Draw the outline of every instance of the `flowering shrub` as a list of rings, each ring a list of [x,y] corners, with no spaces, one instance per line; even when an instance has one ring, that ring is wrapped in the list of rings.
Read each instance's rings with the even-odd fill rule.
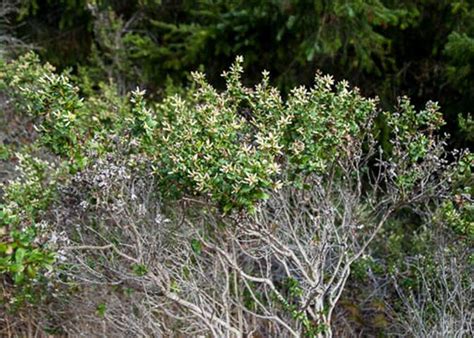
[[[314,87],[308,90],[304,87],[294,88],[285,103],[278,90],[270,86],[268,73],[264,72],[262,81],[253,88],[246,88],[241,84],[242,59],[238,58],[229,72],[225,72],[226,90],[220,93],[206,82],[203,74],[193,73],[195,85],[186,99],[177,96],[169,97],[157,106],[159,129],[157,138],[159,143],[160,165],[164,177],[173,178],[182,186],[193,194],[204,193],[209,196],[227,211],[236,207],[252,209],[256,203],[268,197],[267,190],[280,188],[286,177],[298,183],[308,174],[327,172],[332,163],[346,157],[364,141],[364,134],[369,133],[376,111],[376,101],[363,98],[357,90],[349,90],[346,81],[336,85],[330,76],[317,75]]]
[[[56,154],[73,156],[81,140],[81,128],[79,128],[80,118],[79,111],[83,104],[77,93],[78,89],[72,85],[66,74],[58,75],[54,73],[54,68],[48,64],[43,66],[35,54],[29,53],[4,68],[0,77],[0,86],[12,95],[17,98],[16,102],[18,109],[40,119],[42,123],[37,127],[42,136],[42,143],[47,146]]]
[[[51,66],[41,65],[33,53],[0,67],[0,87],[9,97],[19,113],[34,117],[39,134],[35,147],[47,161],[36,159],[27,150],[19,155],[18,178],[6,184],[2,198],[0,237],[0,268],[5,286],[17,285],[17,290],[4,296],[6,302],[25,297],[28,289],[41,281],[61,281],[78,292],[73,297],[95,290],[86,283],[130,286],[150,307],[139,305],[144,317],[160,320],[158,327],[154,319],[140,335],[172,333],[165,328],[170,324],[186,336],[210,331],[217,336],[249,333],[253,322],[258,321],[262,335],[314,335],[331,332],[331,318],[355,263],[364,256],[376,236],[398,216],[406,213],[435,214],[463,234],[471,234],[470,191],[460,187],[471,179],[472,155],[447,152],[445,139],[437,135],[443,123],[437,104],[429,103],[423,111],[416,111],[407,98],[402,98],[397,111],[380,114],[376,100],[363,97],[357,89],[349,89],[347,82],[334,83],[332,77],[317,74],[313,88],[295,87],[286,99],[270,83],[269,74],[264,71],[262,81],[252,88],[242,85],[242,59],[238,57],[228,72],[224,72],[226,87],[220,92],[209,84],[202,73],[193,73],[194,84],[180,95],[170,95],[157,102],[148,102],[144,91],[137,90],[122,98],[109,86],[102,85],[97,93],[83,99],[66,73],[57,76]],[[388,149],[381,151],[375,119],[383,115],[390,129]],[[124,335],[138,334],[116,326],[115,316],[107,322]],[[95,308],[102,318],[107,318],[107,306],[102,303]],[[61,248],[66,264],[53,262]],[[65,239],[55,244],[59,232]],[[57,268],[62,274],[46,273]],[[120,301],[114,311],[121,311]]]
[[[265,83],[259,86],[256,91],[243,87],[240,81],[242,70],[239,59],[225,76],[227,81],[227,89],[220,94],[204,80],[204,74],[194,73],[195,87],[190,92],[187,100],[177,96],[166,98],[163,103],[158,105],[159,124],[157,140],[161,175],[166,180],[173,180],[191,194],[205,194],[215,201],[227,212],[234,207],[252,209],[256,202],[267,197],[266,190],[279,186],[278,177],[280,164],[278,160],[283,153],[283,132],[289,121],[284,114],[284,106],[277,92],[267,87]],[[265,108],[269,109],[266,115],[261,114]]]

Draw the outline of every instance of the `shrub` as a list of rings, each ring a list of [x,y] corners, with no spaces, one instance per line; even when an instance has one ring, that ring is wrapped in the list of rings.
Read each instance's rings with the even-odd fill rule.
[[[1,260],[5,286],[12,279],[18,284],[35,285],[40,277],[51,283],[68,286],[54,300],[60,313],[53,313],[66,331],[73,332],[97,314],[116,335],[184,334],[243,335],[254,331],[267,336],[331,335],[332,316],[356,261],[363,257],[382,230],[406,213],[441,213],[449,220],[454,211],[448,205],[456,200],[460,179],[472,166],[469,153],[448,153],[445,139],[437,134],[443,123],[437,104],[429,102],[424,110],[417,112],[405,97],[395,112],[383,113],[390,127],[388,152],[381,151],[375,121],[380,112],[376,100],[363,98],[357,89],[349,89],[346,82],[334,83],[331,77],[317,74],[313,88],[295,88],[286,99],[270,85],[268,72],[253,89],[242,85],[242,61],[240,57],[224,75],[227,87],[221,92],[212,87],[201,73],[193,73],[194,84],[180,95],[171,95],[159,102],[148,102],[144,92],[137,89],[124,100],[107,86],[84,100],[66,74],[56,75],[32,54],[3,66],[0,78],[2,88],[15,101],[19,113],[32,114],[40,132],[37,145],[57,162],[57,166],[19,154],[24,171],[5,187]],[[48,224],[48,229],[64,237],[58,247],[41,241],[42,233],[38,224]],[[60,317],[72,311],[68,299],[75,299],[74,308],[84,307],[83,316],[74,321]],[[466,232],[470,222],[452,225]],[[137,310],[132,314],[123,311],[126,303]],[[50,272],[53,256],[62,257]],[[18,239],[18,233],[27,233],[27,240]],[[132,291],[139,302],[125,296]],[[128,315],[127,325],[120,319]]]
[[[56,194],[56,181],[60,176],[62,168],[56,168],[50,163],[28,155],[16,154],[19,161],[18,168],[18,178],[11,180],[4,188],[0,210],[1,223],[0,228],[1,233],[0,252],[0,272],[2,276],[3,287],[9,292],[2,294],[2,302],[12,309],[27,302],[35,303],[42,298],[40,283],[46,282],[44,276],[51,272],[58,248],[56,243],[58,236],[56,229],[49,226],[47,213]]]

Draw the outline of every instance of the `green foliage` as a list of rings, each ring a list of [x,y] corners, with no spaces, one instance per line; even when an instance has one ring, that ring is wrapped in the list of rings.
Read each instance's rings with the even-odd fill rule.
[[[205,81],[203,74],[195,73],[196,86],[188,95],[187,101],[177,96],[165,99],[163,103],[157,106],[157,110],[162,117],[159,121],[161,132],[158,136],[161,174],[175,180],[193,194],[202,193],[207,194],[227,211],[234,207],[250,208],[259,200],[266,197],[264,191],[275,184],[275,178],[278,171],[277,156],[281,153],[283,130],[287,122],[278,116],[283,108],[281,100],[275,93],[271,96],[268,88],[261,88],[255,92],[242,86],[240,82],[242,68],[240,59],[226,76],[227,80],[227,90],[220,94]],[[264,104],[275,106],[274,112],[268,111],[266,116],[259,117]],[[275,120],[275,125],[263,124],[262,118]],[[254,104],[260,111],[253,111]]]
[[[80,60],[84,62],[89,51],[91,27],[91,16],[87,8],[88,0],[49,0],[45,1],[31,0],[20,0],[18,6],[18,13],[10,18],[11,22],[18,24],[15,30],[18,36],[26,41],[41,47],[41,54],[51,62],[57,65],[71,65]]]
[[[11,151],[10,147],[7,146],[3,144],[0,144],[0,160],[4,160],[2,161],[8,160],[11,156]]]
[[[327,326],[323,323],[316,323],[310,320],[306,312],[301,310],[295,301],[302,296],[303,291],[299,285],[299,283],[296,279],[292,278],[285,279],[284,287],[288,294],[288,299],[283,299],[276,297],[277,301],[282,304],[284,310],[290,314],[292,318],[302,324],[303,330],[303,334],[305,337],[309,337],[313,338],[318,336],[318,335],[327,331]]]
[[[169,77],[179,82],[187,79],[184,70],[193,70],[203,63],[212,81],[217,80],[220,70],[227,65],[235,54],[243,54],[249,65],[259,69],[271,66],[272,73],[278,74],[277,82],[289,90],[302,76],[308,84],[313,78],[302,75],[298,68],[314,67],[314,63],[329,70],[333,62],[352,71],[378,74],[394,63],[393,57],[389,56],[391,40],[384,34],[388,27],[405,28],[413,23],[418,14],[402,5],[396,7],[378,0],[368,1],[306,1],[294,0],[289,2],[233,1],[204,1],[200,2],[184,1],[173,8],[161,2],[134,3],[135,7],[130,6],[123,17],[117,16],[113,9],[121,10],[120,6],[113,5],[106,10],[100,10],[106,6],[99,2],[94,8],[96,41],[92,49],[93,61],[92,69],[105,69],[108,76],[119,73],[120,78],[130,81],[137,76],[146,84],[157,85],[157,80]],[[141,20],[134,20],[130,7],[142,12]],[[273,57],[264,52],[269,48],[274,51]],[[125,17],[133,18],[126,23]],[[107,69],[107,63],[114,66]],[[288,49],[293,51],[290,56]]]
[[[348,159],[358,159],[362,152],[382,148],[379,154],[371,154],[358,173],[368,183],[359,188],[363,200],[380,165],[388,176],[374,195],[418,206],[417,196],[428,194],[424,210],[398,212],[388,222],[372,252],[358,260],[352,269],[356,284],[373,275],[391,274],[406,290],[415,290],[424,273],[435,281],[437,260],[433,248],[438,247],[437,236],[443,238],[443,247],[453,257],[472,248],[474,229],[472,154],[446,155],[446,146],[472,144],[474,132],[472,117],[474,74],[474,4],[467,0],[426,0],[404,1],[382,0],[193,1],[27,0],[1,18],[1,23],[12,23],[11,34],[33,44],[41,57],[51,63],[44,63],[32,52],[8,63],[0,59],[0,87],[2,107],[32,120],[39,134],[33,149],[16,154],[8,144],[0,147],[1,163],[18,161],[19,172],[3,186],[0,208],[0,273],[5,293],[0,303],[18,304],[40,300],[42,283],[57,278],[49,272],[59,264],[55,230],[48,225],[58,193],[57,182],[85,172],[99,161],[124,156],[127,168],[151,167],[161,197],[169,204],[182,197],[205,204],[222,217],[250,214],[285,185],[307,190],[315,179],[329,183],[335,191],[346,184],[343,163]],[[323,324],[311,323],[295,301],[303,290],[296,279],[289,278],[284,286],[288,299],[276,301],[290,317],[300,323],[309,337],[325,331]],[[189,238],[194,262],[210,253],[199,238]],[[147,277],[148,265],[135,263],[127,267],[134,278]],[[260,292],[256,286],[254,299],[246,288],[243,295],[248,308],[256,310]],[[334,81],[332,76],[313,73],[318,68],[361,87],[364,95],[344,81]],[[92,191],[85,201],[94,207],[111,202],[99,200],[97,191]],[[103,318],[108,316],[106,302],[97,305],[97,315]],[[440,102],[444,112],[431,100],[423,109],[418,109],[428,98]],[[415,256],[423,269],[414,269],[410,261]],[[390,108],[398,96],[405,95],[399,101],[395,112]],[[172,280],[171,290],[179,294],[179,284]],[[450,144],[439,132],[452,133]],[[229,71],[219,75],[240,54]],[[361,210],[378,201],[368,200]],[[364,97],[377,94],[381,100]],[[91,268],[101,263],[90,260]],[[108,189],[108,179],[100,189]]]
[[[55,193],[55,179],[62,170],[56,169],[49,163],[33,157],[16,154],[19,161],[19,177],[5,186],[0,212],[1,221],[0,228],[0,273],[9,275],[18,288],[16,297],[21,301],[25,296],[32,297],[30,285],[38,280],[38,274],[51,270],[55,260],[55,256],[53,239],[48,237],[52,232],[42,220],[42,218],[54,199]]]
[[[138,88],[129,95],[120,95],[113,83],[94,86],[87,82],[88,77],[75,76],[75,80],[87,79],[77,87],[67,72],[57,75],[49,64],[42,65],[36,55],[30,53],[12,62],[0,65],[0,88],[10,99],[17,113],[32,117],[39,133],[36,147],[62,164],[57,166],[29,155],[16,155],[20,164],[19,178],[6,184],[2,198],[0,237],[0,271],[4,276],[4,282],[16,285],[15,299],[31,300],[36,286],[48,277],[58,255],[54,229],[49,229],[46,220],[53,209],[58,191],[57,182],[81,175],[103,159],[125,158],[126,168],[148,166],[158,184],[160,194],[169,203],[183,196],[206,205],[224,219],[231,213],[250,214],[262,203],[283,186],[307,189],[308,179],[327,181],[335,185],[351,184],[344,174],[344,163],[351,163],[364,157],[382,166],[388,179],[375,188],[397,203],[414,203],[429,179],[439,182],[436,189],[426,192],[430,204],[428,209],[437,225],[451,229],[461,236],[472,237],[472,156],[466,153],[450,167],[446,162],[445,140],[437,135],[444,123],[438,104],[430,102],[419,112],[405,96],[401,99],[396,110],[382,113],[378,107],[378,100],[365,98],[358,89],[350,89],[347,81],[335,82],[331,76],[316,73],[313,87],[295,87],[286,96],[270,84],[269,72],[263,72],[262,79],[254,86],[245,85],[243,79],[243,58],[239,56],[228,71],[223,73],[225,88],[218,91],[201,72],[192,73],[192,85],[155,102]],[[387,233],[388,252],[398,257],[392,259],[390,269],[395,272],[406,250],[427,253],[421,241],[429,232],[423,230],[411,237],[389,228],[402,229],[397,221],[402,220],[409,229],[413,215],[404,216],[402,212],[391,221]],[[279,309],[301,324],[307,336],[316,336],[327,329],[323,324],[312,322],[296,301],[303,294],[298,280],[289,278],[283,286],[288,297],[275,296]],[[100,189],[107,190],[116,174],[118,181],[130,174],[121,172],[123,167],[113,165],[100,172],[99,178],[83,178],[100,180]],[[357,262],[354,272],[358,279],[365,279],[368,268],[378,273],[385,270],[370,255]],[[389,129],[387,136],[389,148],[375,155],[379,130],[374,123],[382,115]],[[201,239],[189,238],[194,262],[208,254]],[[135,278],[146,277],[149,272],[146,264],[136,261],[128,269]],[[110,202],[111,195],[104,201],[94,198],[95,189],[88,186],[89,198],[82,202],[97,208]],[[355,174],[371,182],[373,166],[364,162]],[[97,314],[103,317],[106,313],[105,303],[97,306]],[[405,249],[403,242],[408,236],[414,248]],[[244,300],[251,308],[254,298],[244,294]],[[365,198],[363,188],[359,188],[361,201]],[[438,196],[438,188],[447,195]],[[91,268],[99,263],[91,260]],[[178,290],[179,285],[175,283],[171,287]],[[184,275],[191,274],[185,268]],[[363,154],[370,147],[371,152]]]
[[[12,97],[18,111],[25,115],[32,117],[38,123],[36,128],[39,133],[38,142],[54,154],[60,156],[68,161],[73,172],[85,167],[87,163],[86,152],[93,149],[103,153],[107,149],[111,132],[120,132],[121,128],[129,119],[132,111],[132,115],[140,111],[137,105],[142,105],[144,101],[136,102],[137,108],[132,108],[129,104],[126,97],[120,97],[113,86],[101,83],[98,91],[85,100],[79,96],[79,88],[74,84],[67,72],[58,75],[50,64],[41,64],[37,55],[29,53],[8,64],[0,65],[0,89]]]
[[[465,135],[465,139],[469,141],[473,141],[474,139],[474,121],[471,114],[468,114],[465,118],[461,115],[458,116],[459,125],[460,129],[460,132]]]
[[[262,81],[253,88],[242,85],[243,59],[238,58],[229,71],[224,73],[227,88],[220,93],[208,83],[202,73],[193,73],[194,85],[183,95],[172,95],[152,107],[146,104],[143,91],[132,92],[129,104],[104,85],[101,94],[106,100],[93,96],[84,101],[66,74],[55,75],[51,66],[41,66],[34,55],[30,54],[5,67],[1,81],[17,100],[18,108],[38,118],[41,143],[54,153],[68,158],[72,171],[86,166],[86,154],[91,151],[113,151],[108,144],[111,134],[129,134],[131,143],[138,146],[137,151],[153,161],[164,187],[175,186],[182,193],[207,196],[226,212],[236,208],[253,209],[258,202],[267,198],[267,190],[282,187],[284,177],[299,185],[306,175],[329,173],[338,161],[357,155],[353,152],[365,142],[374,142],[373,121],[377,113],[376,101],[362,97],[357,89],[351,91],[345,81],[335,84],[330,76],[316,75],[314,86],[309,90],[303,87],[292,89],[285,103],[276,88],[270,86],[268,73],[264,72]],[[424,110],[417,112],[407,98],[400,100],[399,112],[384,114],[392,133],[389,160],[401,166],[397,180],[404,190],[410,191],[418,179],[422,167],[418,166],[428,153],[432,153],[437,145],[434,134],[444,123],[436,103],[429,103]],[[111,109],[120,117],[114,121]]]
[[[444,123],[442,116],[439,110],[439,106],[434,102],[428,102],[424,110],[417,112],[407,97],[402,97],[399,103],[400,113],[387,113],[386,116],[387,123],[394,136],[393,141],[392,155],[396,158],[400,158],[408,154],[409,163],[415,163],[426,156],[426,155],[432,148],[435,145],[433,141],[433,133],[438,130]]]
[[[131,125],[131,131],[132,135],[140,139],[147,145],[151,145],[153,138],[153,132],[157,124],[157,122],[151,112],[146,106],[144,96],[145,92],[138,89],[136,91],[132,92],[132,96],[130,100],[132,104],[130,121]]]
[[[184,99],[178,96],[167,97],[157,108],[160,132],[157,138],[159,147],[161,175],[173,180],[193,194],[207,194],[227,212],[234,207],[251,209],[257,202],[266,198],[266,190],[281,187],[282,167],[290,178],[298,180],[309,174],[326,172],[333,162],[353,155],[346,150],[361,143],[370,128],[370,120],[376,112],[375,101],[361,97],[357,90],[349,90],[347,83],[342,82],[334,86],[331,76],[316,75],[315,86],[309,90],[302,87],[293,90],[285,103],[277,89],[269,85],[268,73],[264,73],[262,82],[252,88],[244,87],[241,82],[242,60],[238,59],[229,72],[224,74],[226,81],[226,90],[219,93],[205,81],[203,74],[194,73],[195,85]],[[142,121],[151,119],[149,111],[147,117],[141,117]]]
[[[148,271],[145,265],[141,264],[133,264],[132,267],[133,272],[136,276],[140,277],[146,275],[147,271]]]
[[[102,318],[105,316],[107,309],[107,308],[106,304],[102,303],[97,306],[97,315]]]
[[[236,54],[243,55],[253,71],[270,67],[279,84],[287,89],[298,83],[310,83],[313,68],[319,67],[325,72],[352,79],[365,88],[369,87],[385,99],[393,100],[396,96],[407,91],[427,101],[429,94],[437,94],[437,90],[444,90],[438,80],[439,70],[450,79],[450,88],[442,93],[449,93],[453,88],[467,94],[467,87],[459,87],[455,78],[447,74],[462,74],[469,54],[464,52],[473,36],[473,6],[468,0],[427,0],[405,1],[382,0],[360,1],[297,0],[283,1],[184,1],[177,3],[146,1],[63,1],[21,1],[19,21],[23,23],[17,35],[27,36],[42,47],[40,53],[56,65],[85,65],[88,57],[92,73],[97,77],[123,77],[133,86],[146,84],[160,88],[168,76],[179,82],[186,80],[186,73],[202,64],[211,75],[211,81],[217,80],[219,73]]]
[[[449,64],[446,70],[449,81],[458,87],[468,91],[468,88],[472,88],[474,75],[474,72],[472,64],[474,63],[474,37],[471,37],[464,33],[453,32],[455,33],[450,34],[446,45],[444,51],[449,60]]]
[[[472,202],[462,202],[462,196],[456,195],[455,199],[458,204],[457,206],[454,202],[448,201],[444,203],[441,209],[441,212],[443,219],[455,232],[468,238],[470,242],[474,242],[474,207]]]
[[[4,86],[17,99],[18,109],[25,111],[38,119],[41,143],[58,155],[67,156],[74,171],[86,165],[86,153],[92,150],[107,152],[108,134],[130,133],[131,141],[139,146],[137,150],[154,161],[165,186],[174,185],[187,194],[208,196],[227,212],[235,207],[252,209],[257,202],[266,198],[268,189],[281,187],[283,175],[297,183],[307,174],[331,172],[330,167],[339,160],[356,155],[352,151],[375,136],[372,124],[377,113],[376,100],[362,98],[358,90],[349,90],[346,81],[335,84],[330,76],[316,75],[315,84],[310,90],[300,87],[292,90],[285,103],[276,88],[270,86],[268,73],[264,72],[262,81],[252,89],[242,84],[243,60],[238,58],[228,73],[224,73],[226,88],[222,93],[213,88],[200,73],[193,73],[194,84],[184,96],[172,95],[152,107],[147,107],[143,91],[133,91],[129,105],[104,87],[103,95],[107,97],[105,101],[93,96],[84,101],[66,74],[55,75],[51,66],[40,66],[37,57],[30,54],[7,66],[0,79]],[[398,112],[384,114],[391,131],[391,147],[388,159],[404,168],[397,179],[400,186],[409,191],[417,181],[420,168],[418,164],[439,145],[433,136],[444,123],[436,103],[429,103],[424,110],[417,112],[408,99],[404,97],[400,102]],[[112,122],[111,109],[121,117]]]
[[[398,96],[409,94],[416,105],[431,99],[442,103],[447,129],[459,144],[471,144],[452,121],[460,112],[465,117],[472,105],[472,41],[474,34],[474,6],[468,0],[427,0],[405,1],[381,0],[359,1],[298,0],[282,1],[183,1],[176,3],[156,1],[48,1],[40,3],[30,0],[21,3],[17,36],[26,36],[41,46],[40,53],[54,64],[61,67],[70,66],[89,79],[88,87],[112,80],[123,94],[136,87],[152,89],[153,95],[162,95],[169,82],[178,86],[189,83],[188,72],[199,68],[206,70],[210,82],[214,85],[222,84],[219,75],[236,54],[244,56],[250,72],[248,80],[256,83],[261,69],[267,69],[274,75],[276,85],[286,94],[295,84],[311,84],[314,69],[318,68],[339,78],[345,78],[364,89],[365,93],[379,96],[385,108],[392,107]]]
[[[474,178],[473,174],[474,162],[474,154],[467,153],[462,156],[454,169],[454,176],[452,180],[453,190],[453,195],[443,203],[439,211],[439,215],[437,220],[445,223],[457,234],[465,237],[465,242],[469,247],[474,241],[474,202],[472,198],[474,187]]]
[[[452,32],[447,36],[447,40],[443,49],[443,54],[447,59],[447,63],[444,71],[450,84],[460,91],[464,95],[473,98],[469,93],[473,85],[474,73],[472,65],[474,61],[474,9],[473,4],[468,1],[460,0],[451,2],[451,14],[455,17],[457,21],[453,23],[454,28]]]
[[[433,170],[442,165],[444,159],[435,157],[439,151],[439,143],[436,138],[435,133],[440,129],[444,122],[437,103],[431,102],[427,103],[425,109],[417,112],[408,98],[404,97],[399,100],[399,112],[389,113],[385,113],[385,117],[388,126],[391,131],[390,144],[388,159],[393,165],[399,167],[396,171],[400,173],[394,178],[397,184],[403,192],[408,192],[412,190],[421,176],[425,166],[422,162],[427,162],[431,165]]]
[[[83,106],[76,89],[70,82],[66,74],[58,75],[54,73],[54,68],[48,64],[42,66],[36,54],[30,53],[22,57],[18,61],[11,64],[2,71],[0,78],[1,86],[8,91],[12,91],[11,95],[18,98],[17,102],[18,108],[37,118],[41,118],[42,122],[39,131],[42,135],[42,143],[48,147],[56,154],[74,156],[79,146],[81,135],[79,110]]]
[[[297,171],[308,173],[315,172],[321,173],[327,172],[332,162],[355,155],[350,153],[350,149],[364,141],[365,135],[371,128],[370,123],[376,112],[376,101],[362,97],[357,89],[349,91],[347,82],[343,81],[335,85],[331,76],[324,76],[317,74],[314,86],[309,91],[302,87],[297,88],[292,91],[287,102],[287,118],[291,121],[285,133],[285,143],[289,161],[295,166]]]

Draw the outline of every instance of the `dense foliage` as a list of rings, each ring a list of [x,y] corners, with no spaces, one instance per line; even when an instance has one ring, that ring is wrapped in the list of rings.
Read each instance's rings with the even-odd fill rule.
[[[468,149],[454,147],[472,142],[472,118],[468,113],[472,104],[474,11],[469,1],[356,1],[27,1],[9,3],[0,13],[0,41],[6,41],[0,52],[0,179],[0,335],[27,336],[51,335],[268,337],[377,336],[467,336],[472,332],[474,211],[472,195],[474,158]],[[37,53],[24,51],[38,46]]]
[[[474,102],[472,93],[474,33],[474,10],[472,2],[465,0],[428,0],[406,1],[379,0],[363,1],[294,0],[284,1],[100,1],[46,1],[27,0],[21,2],[17,35],[39,45],[41,53],[47,60],[59,67],[79,67],[81,75],[87,74],[95,82],[113,79],[124,93],[138,85],[151,89],[154,94],[171,82],[179,85],[188,82],[188,73],[200,67],[205,70],[212,84],[221,85],[220,72],[232,62],[235,55],[243,55],[249,72],[246,80],[255,83],[261,70],[266,69],[272,73],[277,84],[286,93],[296,85],[312,83],[315,68],[362,88],[367,95],[378,95],[386,109],[394,105],[398,96],[408,95],[419,108],[428,100],[436,100],[442,105],[447,124],[446,130],[452,134],[458,145],[470,145],[468,129],[458,126],[458,113],[466,120]]]

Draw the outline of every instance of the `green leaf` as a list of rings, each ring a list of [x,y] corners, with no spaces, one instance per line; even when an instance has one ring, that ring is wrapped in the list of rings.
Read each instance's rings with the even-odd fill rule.
[[[145,275],[148,271],[147,267],[145,265],[141,264],[133,264],[132,267],[132,269],[135,275],[140,277]]]
[[[9,268],[10,272],[15,273],[19,273],[23,271],[24,271],[25,267],[23,264],[15,263],[16,264],[11,264]]]
[[[105,303],[102,303],[98,305],[96,309],[97,313],[99,317],[103,318],[105,315],[107,308]]]
[[[17,284],[21,284],[19,283],[23,282],[25,275],[23,272],[24,271],[20,271],[16,273],[15,273],[13,278],[16,285]]]
[[[18,248],[15,253],[15,261],[17,264],[21,264],[22,263],[26,253],[26,250],[23,248]]]
[[[225,205],[224,204],[223,210],[224,214],[227,214],[233,207],[233,205],[229,203]]]
[[[200,255],[202,251],[202,244],[199,240],[195,239],[192,239],[191,242],[191,247],[194,253],[197,253],[195,254]]]
[[[263,191],[258,191],[260,192],[255,193],[255,198],[259,200],[265,200],[269,199],[270,195],[267,193]]]

